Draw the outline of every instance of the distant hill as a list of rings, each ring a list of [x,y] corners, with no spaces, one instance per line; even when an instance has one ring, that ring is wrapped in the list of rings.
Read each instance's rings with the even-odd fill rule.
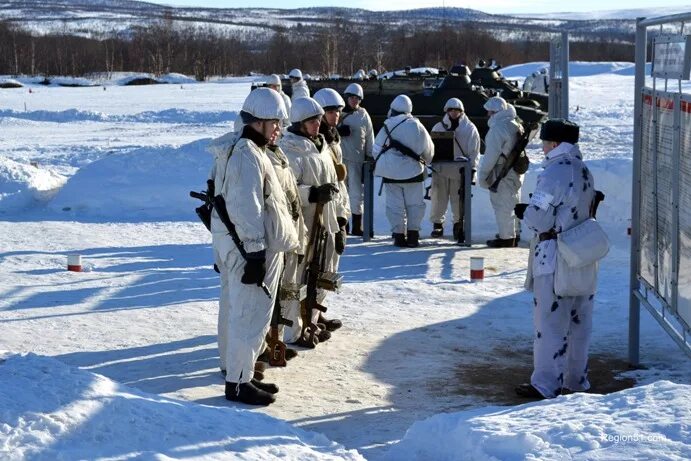
[[[126,0],[0,0],[0,19],[9,20],[28,30],[41,34],[56,33],[66,33],[96,37],[106,34],[126,35],[133,27],[144,27],[158,21],[165,20],[178,24],[211,29],[221,32],[262,33],[260,37],[269,38],[274,31],[299,28],[301,33],[309,34],[311,30],[318,30],[335,23],[346,23],[354,27],[391,26],[409,25],[418,29],[436,29],[442,24],[461,23],[503,34],[509,40],[523,33],[547,27],[557,27],[569,30],[575,37],[608,36],[620,38],[633,35],[635,22],[631,19],[631,10],[618,16],[614,11],[600,16],[574,13],[512,16],[488,14],[477,10],[465,8],[426,8],[396,11],[371,11],[360,9],[325,7],[294,9],[248,8],[202,8],[172,7],[140,1]]]

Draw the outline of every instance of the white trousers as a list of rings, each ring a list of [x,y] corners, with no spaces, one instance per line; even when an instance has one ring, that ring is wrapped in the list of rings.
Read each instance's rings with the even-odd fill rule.
[[[559,297],[554,294],[554,274],[534,277],[534,323],[535,331],[533,352],[534,370],[531,377],[531,384],[547,398],[557,397],[562,387],[574,391],[583,391],[590,388],[588,377],[588,351],[592,329],[593,296]]]
[[[219,365],[222,370],[226,370],[226,361],[227,339],[228,330],[227,329],[228,321],[230,313],[229,296],[229,281],[227,271],[221,270],[222,263],[217,251],[214,250],[216,264],[219,269],[221,291],[219,299],[219,312],[217,326],[218,345],[220,362]]]
[[[405,234],[407,230],[420,230],[420,226],[425,214],[424,191],[424,187],[423,182],[413,182],[409,183],[384,183],[384,187],[386,195],[386,214],[391,226],[392,233],[401,233]]]
[[[462,217],[460,213],[460,201],[459,190],[461,186],[461,181],[460,176],[454,179],[434,174],[432,177],[431,198],[431,204],[430,219],[432,223],[443,224],[445,220],[445,214],[450,200],[451,204],[451,208],[454,223],[459,223]]]
[[[506,239],[515,238],[518,227],[518,221],[515,216],[514,211],[515,205],[519,203],[520,197],[519,198],[520,184],[513,181],[508,177],[499,182],[497,192],[490,192],[490,201],[494,210],[500,239]]]
[[[364,206],[364,192],[362,172],[363,170],[363,162],[358,162],[344,161],[347,169],[347,187],[350,204],[350,208],[351,214],[355,214],[362,215]]]
[[[219,316],[219,330],[224,329],[224,335],[219,335],[219,347],[223,347],[222,355],[226,372],[226,381],[236,383],[247,383],[253,378],[255,361],[263,349],[265,337],[268,331],[274,303],[283,266],[283,254],[266,251],[266,274],[264,281],[271,295],[271,299],[258,285],[247,285],[240,282],[244,271],[245,261],[234,246],[225,259],[219,257],[221,276],[227,279],[227,292],[220,295],[228,297],[219,303],[223,314]]]

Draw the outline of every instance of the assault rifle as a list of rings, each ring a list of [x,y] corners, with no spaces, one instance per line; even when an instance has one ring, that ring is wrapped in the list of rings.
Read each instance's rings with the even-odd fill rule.
[[[301,312],[303,319],[303,337],[311,344],[315,346],[319,341],[317,335],[319,329],[317,325],[320,311],[325,313],[326,309],[317,302],[318,289],[323,289],[329,291],[339,291],[342,283],[342,275],[326,271],[327,263],[327,256],[328,232],[324,229],[322,216],[323,210],[323,204],[317,202],[307,254],[308,260],[305,274],[307,295],[305,300],[301,304]]]
[[[267,342],[269,349],[269,364],[273,366],[286,366],[286,357],[285,359],[286,346],[284,342],[280,340],[279,333],[279,325],[293,326],[293,322],[283,317],[280,301],[283,296],[279,295],[275,301],[270,326],[270,330]],[[278,292],[281,293],[281,287],[279,286]]]
[[[247,261],[247,253],[238,235],[233,222],[231,221],[227,211],[225,200],[221,194],[212,197],[212,202],[213,208],[215,208],[218,216],[227,229],[229,234],[238,250],[245,261]],[[260,286],[267,296],[271,299],[272,297],[270,292],[263,280]]]
[[[189,193],[190,197],[198,199],[205,203],[201,206],[194,209],[196,213],[206,228],[210,231],[211,220],[211,216],[213,208],[213,198],[215,194],[215,190],[214,180],[210,179],[207,182],[207,190],[202,192],[190,191]]]
[[[536,135],[540,125],[536,122],[530,122],[527,126],[523,133],[519,134],[518,138],[508,155],[505,155],[505,161],[501,169],[496,176],[496,178],[489,188],[490,191],[495,192],[497,191],[499,184],[514,167],[519,158],[524,157],[524,162],[527,158],[524,151],[531,139]],[[527,169],[527,162],[525,162],[526,168],[519,174],[523,174]]]

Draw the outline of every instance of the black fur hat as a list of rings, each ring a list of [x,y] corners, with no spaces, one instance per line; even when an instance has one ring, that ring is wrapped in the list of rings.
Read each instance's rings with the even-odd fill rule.
[[[540,132],[540,139],[543,140],[557,142],[566,142],[572,144],[576,144],[579,139],[579,126],[571,121],[564,119],[550,119],[542,124]]]

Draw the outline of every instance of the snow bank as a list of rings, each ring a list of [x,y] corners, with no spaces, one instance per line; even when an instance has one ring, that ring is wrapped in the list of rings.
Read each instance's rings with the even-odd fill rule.
[[[194,208],[202,203],[189,197],[189,191],[205,188],[205,181],[211,166],[212,157],[206,150],[209,140],[203,139],[177,148],[167,146],[152,148],[142,148],[128,153],[111,155],[84,166],[71,178],[48,206],[55,211],[65,211],[77,217],[97,217],[131,221],[135,219],[187,220],[196,219]]]
[[[602,74],[635,75],[635,63],[631,62],[594,62],[572,61],[569,64],[569,77],[584,77]],[[508,78],[524,77],[545,67],[549,67],[549,61],[543,61],[539,62],[533,62],[509,66],[501,69],[501,73]],[[650,65],[648,64],[648,72]]]
[[[510,408],[495,407],[450,414],[439,414],[411,426],[403,439],[386,453],[384,460],[412,459],[447,460],[469,459],[480,461],[539,459],[560,460],[648,459],[678,461],[691,459],[691,430],[688,425],[691,408],[691,386],[662,381],[608,395],[573,394],[553,400],[527,404]]]
[[[51,198],[65,182],[64,177],[45,168],[17,162],[4,156],[0,155],[0,212],[5,213],[20,210]]]
[[[301,430],[274,418],[234,407],[229,403],[228,408],[204,406],[160,397],[133,389],[96,374],[69,367],[54,359],[31,354],[21,355],[6,355],[0,361],[0,458],[7,460],[40,459],[218,459],[269,460],[273,459],[328,460],[364,460],[355,450],[347,450],[320,434]],[[223,388],[219,381],[219,395]]]
[[[136,114],[124,115],[113,115],[100,112],[71,109],[59,111],[50,111],[44,110],[30,111],[0,110],[0,118],[4,117],[42,122],[68,123],[86,121],[118,123],[168,123],[191,124],[221,124],[234,121],[238,114],[238,111],[192,111],[184,109],[173,108],[157,111],[147,111]]]

